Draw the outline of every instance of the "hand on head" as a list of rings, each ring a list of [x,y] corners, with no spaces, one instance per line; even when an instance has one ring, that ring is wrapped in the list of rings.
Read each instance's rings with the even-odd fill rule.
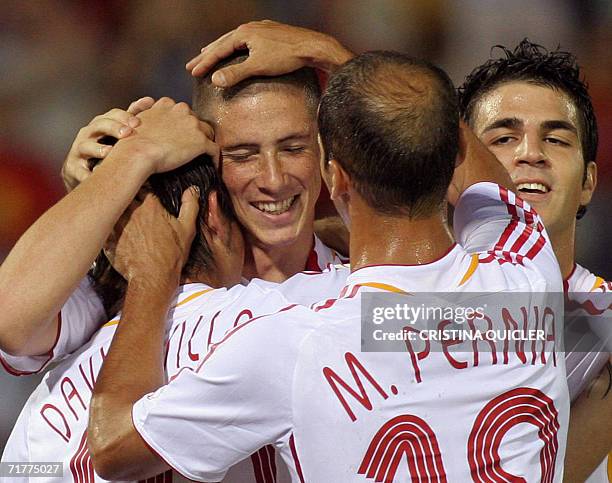
[[[195,77],[205,75],[220,61],[238,50],[248,50],[249,58],[240,64],[228,66],[219,70],[212,75],[212,82],[219,87],[232,86],[249,77],[256,76],[276,76],[295,71],[303,67],[315,67],[328,73],[351,58],[354,55],[333,38],[319,32],[267,20],[262,20],[241,25],[203,48],[200,53],[186,64],[186,68]]]
[[[98,159],[104,159],[111,151],[112,146],[100,142],[101,138],[108,137],[119,139],[127,137],[134,133],[134,129],[140,125],[140,120],[137,115],[152,106],[155,101],[150,97],[144,97],[135,101],[125,110],[116,108],[97,116],[86,126],[80,129],[62,166],[61,173],[67,192],[73,189],[91,174],[88,161],[93,158]]]
[[[188,104],[181,102],[177,103],[168,97],[163,97],[158,100],[148,109],[137,115],[141,123],[135,130],[134,135],[119,142],[118,144],[135,150],[151,163],[151,174],[169,171],[177,168],[189,162],[199,155],[208,153],[217,163],[219,156],[219,148],[213,141],[214,133],[212,127],[208,124],[199,120],[194,114]]]
[[[120,218],[105,245],[104,252],[115,269],[128,281],[137,280],[143,283],[163,283],[168,280],[178,284],[181,271],[188,258],[191,245],[195,236],[196,221],[199,210],[199,192],[193,187],[186,190],[182,196],[180,212],[177,218],[170,215],[155,196],[143,189]]]

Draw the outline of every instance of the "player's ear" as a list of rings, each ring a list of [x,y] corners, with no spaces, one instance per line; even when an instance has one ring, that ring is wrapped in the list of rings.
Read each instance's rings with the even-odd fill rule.
[[[333,159],[328,162],[329,182],[330,186],[328,186],[330,193],[330,198],[333,200],[339,200],[344,198],[350,193],[350,177],[337,160]]]
[[[586,171],[584,181],[581,192],[580,201],[580,205],[584,206],[588,205],[591,200],[597,184],[597,166],[595,162],[592,161],[586,164]]]
[[[206,224],[210,233],[217,236],[225,231],[223,226],[225,223],[225,217],[222,215],[218,201],[217,192],[215,191],[211,191],[208,196],[208,207],[207,220]]]
[[[206,227],[202,227],[205,231],[205,237],[210,245],[215,242],[223,244],[227,244],[230,236],[230,222],[224,214],[220,206],[217,191],[211,191],[208,196],[208,209]]]

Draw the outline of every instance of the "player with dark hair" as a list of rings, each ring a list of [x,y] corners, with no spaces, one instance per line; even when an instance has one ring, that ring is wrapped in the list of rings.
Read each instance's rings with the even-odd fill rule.
[[[441,70],[425,62],[392,52],[371,52],[357,57],[345,64],[330,81],[319,107],[319,124],[326,157],[322,159],[322,173],[338,210],[350,224],[352,271],[340,296],[308,308],[293,304],[272,315],[254,318],[228,333],[192,371],[183,371],[167,384],[148,366],[142,368],[146,375],[126,371],[124,356],[150,326],[137,308],[143,303],[154,320],[166,313],[168,300],[150,297],[126,301],[122,332],[114,338],[95,387],[89,426],[94,467],[106,478],[142,477],[171,467],[197,481],[219,481],[228,467],[262,445],[272,443],[279,449],[294,481],[428,480],[481,481],[502,473],[509,479],[561,481],[569,403],[563,365],[553,363],[555,350],[550,343],[534,364],[514,354],[501,364],[486,356],[474,363],[474,348],[467,350],[465,365],[432,348],[411,360],[407,343],[400,352],[366,352],[361,350],[361,302],[368,294],[493,291],[508,294],[531,289],[538,293],[529,304],[547,303],[549,291],[562,290],[559,268],[539,216],[509,190],[512,184],[501,164],[464,128],[460,132],[457,102],[452,84]],[[410,176],[415,193],[401,194],[395,182],[380,200],[371,195],[394,176]],[[159,329],[141,347],[158,364],[162,357]],[[446,191],[455,209],[455,229],[459,243],[455,244],[445,219]],[[458,151],[463,161],[451,176]],[[514,436],[510,444],[503,438],[510,430]],[[440,175],[432,179],[429,162]],[[344,140],[350,131],[354,146]],[[490,440],[485,436],[495,430],[497,437]],[[133,388],[139,378],[147,381]]]
[[[80,187],[69,194],[38,220],[23,237],[15,250],[36,250],[49,234],[34,235],[41,229],[66,229],[73,219],[77,221],[81,237],[97,240],[100,245],[79,256],[91,256],[104,245],[106,254],[119,266],[148,229],[154,233],[149,245],[138,246],[138,250],[147,251],[153,246],[158,260],[168,263],[169,254],[174,256],[177,243],[178,256],[173,263],[183,268],[182,279],[193,282],[207,282],[215,286],[230,286],[239,283],[243,260],[243,241],[240,228],[235,220],[228,196],[210,156],[200,155],[181,167],[181,156],[192,156],[207,150],[213,153],[205,130],[185,105],[176,104],[169,99],[162,99],[141,115],[137,134],[126,142],[120,141],[113,152]],[[87,308],[92,302],[89,290],[79,288],[62,308],[55,343],[46,355],[28,354],[28,345],[17,351],[6,349],[5,339],[14,345],[19,343],[19,334],[5,335],[0,353],[2,363],[9,372],[16,375],[33,374],[55,363],[26,404],[6,445],[2,460],[28,462],[51,460],[63,463],[65,481],[100,480],[94,473],[87,450],[86,427],[91,391],[116,326],[112,321],[99,327]],[[194,298],[202,289],[201,283],[192,283],[183,287],[176,296],[179,304],[189,297]],[[122,215],[118,210],[146,180],[148,195],[141,192]],[[140,278],[137,282],[141,288],[155,292],[158,288],[155,279]],[[114,280],[119,301],[123,298],[126,284]],[[176,148],[173,157],[162,149],[171,139]],[[108,237],[113,216],[120,217],[112,236]],[[46,271],[49,267],[38,265],[37,270]],[[154,173],[165,169],[172,171],[161,174]],[[141,163],[137,167],[125,160]],[[141,157],[144,146],[148,155]],[[96,235],[110,225],[107,232]],[[7,262],[14,263],[10,254]],[[108,200],[110,191],[115,197]]]
[[[604,428],[600,419],[584,417],[589,414],[609,413],[612,408],[612,398],[607,397],[610,383],[609,355],[612,344],[612,334],[606,310],[610,303],[612,284],[593,274],[575,262],[575,242],[576,220],[584,216],[597,182],[596,158],[598,141],[597,124],[591,100],[574,56],[559,50],[550,52],[538,45],[524,40],[512,50],[499,46],[500,56],[489,60],[471,72],[459,90],[462,113],[476,134],[506,167],[523,198],[536,208],[546,225],[564,276],[564,288],[572,317],[566,320],[566,361],[572,398],[577,397],[601,370],[603,365],[608,364],[590,392],[586,392],[573,406],[568,445],[568,478],[572,481],[583,481],[612,446],[612,427]],[[608,481],[603,465],[599,477],[594,476],[589,481]],[[595,312],[588,310],[585,304],[594,304]],[[598,338],[587,332],[589,325]],[[591,451],[582,451],[587,443]]]
[[[524,40],[513,50],[499,46],[503,56],[488,61],[471,72],[459,90],[463,116],[483,140],[489,140],[487,145],[505,165],[515,179],[518,175],[517,167],[521,162],[510,163],[505,152],[516,151],[517,144],[527,142],[528,119],[522,119],[520,115],[496,118],[494,127],[484,116],[484,109],[492,107],[492,102],[507,99],[507,105],[514,100],[513,111],[526,111],[525,118],[529,117],[526,107],[530,107],[547,121],[537,124],[532,120],[533,128],[540,133],[542,152],[538,153],[540,158],[563,155],[564,150],[573,156],[580,155],[581,165],[572,165],[559,173],[559,186],[555,189],[544,183],[537,187],[517,186],[522,196],[533,204],[547,222],[548,229],[555,244],[564,274],[568,276],[573,269],[575,220],[583,217],[596,185],[596,167],[595,163],[598,141],[597,125],[592,103],[585,84],[580,78],[579,68],[573,55],[560,51],[549,52],[539,45]],[[557,104],[563,115],[562,122],[546,118],[551,115],[543,109],[547,100]],[[514,136],[508,136],[497,139],[501,130],[523,133],[519,140]],[[577,203],[572,216],[567,212]],[[565,134],[568,140],[560,136],[555,137],[555,133]],[[490,116],[499,116],[499,112],[494,112]],[[555,166],[555,173],[563,168]],[[545,159],[538,159],[539,163],[544,164]],[[544,153],[547,144],[551,149]],[[489,141],[497,133],[495,141]],[[576,187],[582,188],[577,193]],[[534,103],[535,98],[541,101]],[[524,159],[523,164],[530,162]],[[497,110],[507,110],[501,107]]]
[[[319,128],[327,159],[336,159],[351,178],[356,190],[365,201],[380,213],[389,214],[401,213],[410,218],[424,218],[439,211],[454,171],[454,160],[457,154],[456,134],[458,129],[457,102],[453,85],[445,73],[435,66],[397,54],[390,53],[379,57],[362,56],[360,61],[367,64],[367,70],[358,61],[345,68],[334,78],[334,83],[346,86],[338,94],[328,95],[320,107]],[[409,84],[414,92],[403,88],[404,79],[392,79],[385,81],[397,91],[392,103],[383,97],[388,95],[386,91],[378,92],[362,79],[373,70],[396,70],[396,63],[423,77],[423,85]],[[386,161],[386,166],[371,162],[374,158]],[[421,176],[425,170],[431,174],[427,177]],[[436,88],[424,89],[430,84],[434,84]]]

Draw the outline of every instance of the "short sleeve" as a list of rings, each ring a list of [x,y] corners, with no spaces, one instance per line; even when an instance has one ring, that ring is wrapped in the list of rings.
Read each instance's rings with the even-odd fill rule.
[[[134,426],[147,444],[174,469],[188,478],[198,481],[220,481],[227,469],[255,452],[264,445],[277,442],[290,433],[292,425],[291,395],[293,374],[297,355],[295,334],[284,337],[287,331],[277,330],[275,324],[282,324],[286,318],[281,314],[255,319],[237,327],[220,342],[212,347],[201,366],[195,371],[184,369],[170,382],[155,392],[145,396],[135,403],[132,413]]]
[[[79,284],[76,289],[63,306],[58,316],[59,318],[58,331],[54,346],[49,353],[37,356],[13,356],[0,351],[0,360],[7,371],[14,375],[27,375],[39,372],[51,362],[61,359],[85,344],[105,319],[105,313],[102,303],[92,287],[88,277],[86,277]]]

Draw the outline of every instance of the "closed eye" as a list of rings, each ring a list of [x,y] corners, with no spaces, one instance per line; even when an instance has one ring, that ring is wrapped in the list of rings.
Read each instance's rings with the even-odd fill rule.
[[[253,155],[254,157],[254,153],[246,153],[242,154],[234,153],[223,153],[222,155],[223,159],[232,161],[237,162],[241,162],[248,161]]]
[[[306,147],[304,146],[289,146],[284,148],[285,151],[291,153],[300,153],[304,151],[305,151]]]
[[[503,145],[508,144],[513,141],[517,139],[515,136],[511,136],[507,135],[505,136],[501,136],[496,138],[492,140],[491,145]]]

